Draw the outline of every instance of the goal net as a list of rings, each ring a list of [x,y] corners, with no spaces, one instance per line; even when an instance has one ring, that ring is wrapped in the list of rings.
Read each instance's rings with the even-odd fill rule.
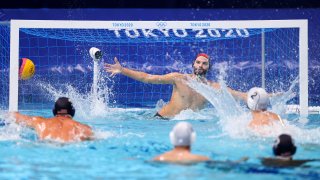
[[[246,91],[255,86],[261,86],[266,88],[268,92],[286,91],[295,79],[299,76],[299,83],[297,88],[298,96],[287,103],[300,105],[300,113],[308,114],[308,41],[307,20],[275,20],[243,21],[64,21],[42,20],[11,20],[10,31],[10,74],[5,72],[7,60],[2,57],[1,64],[1,75],[3,80],[1,86],[1,103],[5,105],[6,97],[9,98],[9,110],[44,108],[48,105],[52,106],[52,99],[48,98],[48,91],[42,90],[39,84],[46,84],[58,89],[72,87],[79,93],[86,94],[92,92],[93,72],[93,63],[88,52],[91,47],[98,47],[103,53],[103,58],[99,68],[103,69],[103,63],[113,63],[113,58],[117,57],[123,66],[153,74],[163,74],[173,72],[192,73],[192,63],[198,53],[206,53],[211,57],[212,65],[207,78],[216,82],[222,68],[226,72],[225,80],[227,85],[235,90]],[[104,82],[104,86],[109,88],[108,101],[112,106],[131,107],[153,107],[159,99],[168,101],[171,95],[172,85],[157,85],[145,84],[120,75]],[[25,57],[33,60],[36,66],[36,75],[30,80],[18,80],[18,73],[19,59]],[[107,73],[102,70],[101,77],[107,77]],[[9,86],[3,87],[9,79]]]

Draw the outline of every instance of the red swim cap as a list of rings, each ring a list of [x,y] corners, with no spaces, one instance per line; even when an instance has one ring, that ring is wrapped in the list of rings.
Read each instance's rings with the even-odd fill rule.
[[[201,56],[207,58],[209,61],[209,56],[205,53],[199,53],[196,58],[200,57]]]

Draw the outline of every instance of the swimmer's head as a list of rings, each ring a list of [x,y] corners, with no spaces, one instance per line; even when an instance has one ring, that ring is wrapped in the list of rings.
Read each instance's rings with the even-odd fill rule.
[[[178,146],[191,146],[191,144],[195,141],[196,135],[196,134],[193,129],[191,124],[186,122],[180,122],[176,124],[170,133],[170,138],[171,142],[175,147]]]
[[[53,110],[54,117],[55,116],[61,114],[67,114],[73,117],[75,113],[75,110],[73,106],[71,100],[70,102],[69,98],[65,97],[60,97],[55,103]],[[62,113],[59,111],[64,111],[62,110],[67,111]]]
[[[250,110],[267,110],[267,108],[270,102],[267,92],[262,88],[254,87],[249,90],[247,94],[247,104]]]
[[[194,74],[197,75],[203,76],[206,75],[206,74],[210,68],[211,65],[209,56],[208,55],[204,53],[199,53],[201,54],[198,54],[196,58],[193,62],[192,66],[194,71]]]
[[[296,151],[296,146],[294,144],[293,140],[290,135],[285,134],[281,134],[275,141],[275,142],[273,146],[273,152],[275,156],[290,157],[294,155]]]

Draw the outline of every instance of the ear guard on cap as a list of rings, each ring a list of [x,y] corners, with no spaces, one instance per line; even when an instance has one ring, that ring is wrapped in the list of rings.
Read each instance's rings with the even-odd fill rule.
[[[249,109],[254,110],[266,110],[270,102],[267,92],[262,88],[254,87],[249,90],[247,94],[247,105]]]
[[[172,130],[169,134],[171,143],[175,146],[189,146],[195,142],[196,138],[196,132],[192,132],[190,136],[188,137],[180,138],[175,136],[174,132]]]

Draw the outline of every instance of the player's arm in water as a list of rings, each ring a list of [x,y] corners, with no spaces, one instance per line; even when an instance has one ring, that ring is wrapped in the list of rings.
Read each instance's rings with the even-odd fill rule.
[[[12,112],[11,111],[10,116],[14,118],[15,122],[19,124],[23,124],[33,128],[43,120],[43,118],[41,117],[30,116],[21,114],[18,112]]]
[[[163,75],[154,75],[148,74],[144,72],[132,70],[121,66],[121,65],[116,57],[114,58],[115,64],[105,64],[105,70],[110,73],[112,77],[120,73],[131,78],[141,82],[155,84],[174,84],[175,79],[181,74],[177,73],[171,73]]]

